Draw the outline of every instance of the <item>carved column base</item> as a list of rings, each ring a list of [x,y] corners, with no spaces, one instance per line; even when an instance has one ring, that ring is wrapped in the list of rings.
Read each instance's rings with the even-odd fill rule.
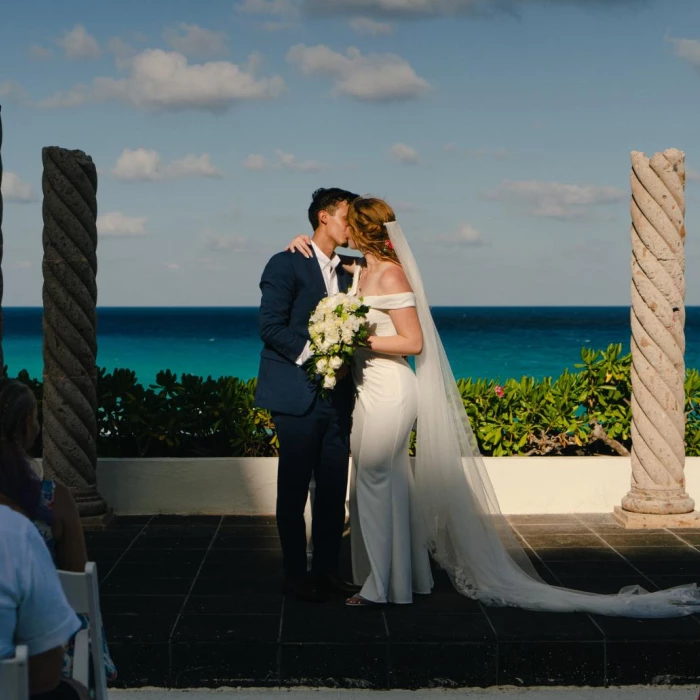
[[[619,506],[616,506],[613,513],[615,521],[625,529],[698,528],[700,528],[700,513],[696,511],[680,514],[651,514],[630,512],[625,510]]]
[[[106,502],[98,492],[95,485],[85,487],[71,488],[71,492],[78,508],[79,513],[82,518],[89,517],[98,517],[104,515],[109,510]]]
[[[113,512],[110,508],[106,513],[98,516],[93,516],[81,517],[81,524],[84,531],[100,531],[108,529],[114,521],[115,517]]]
[[[683,489],[661,490],[646,490],[638,489],[633,486],[629,492],[622,500],[621,505],[623,510],[632,513],[659,515],[693,513],[695,505],[694,501]]]

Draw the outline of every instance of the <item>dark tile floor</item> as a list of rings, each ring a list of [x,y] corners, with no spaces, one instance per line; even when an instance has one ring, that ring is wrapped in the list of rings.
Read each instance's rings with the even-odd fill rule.
[[[638,620],[576,614],[537,613],[515,609],[486,608],[455,593],[444,573],[437,572],[434,594],[418,598],[412,606],[388,606],[381,609],[347,609],[341,599],[323,604],[306,604],[280,594],[281,553],[273,518],[148,516],[119,518],[106,532],[87,532],[89,557],[97,563],[101,581],[101,605],[110,648],[120,673],[116,687],[277,686],[318,686],[372,688],[400,688],[517,685],[614,685],[700,682],[700,616],[666,620]],[[700,580],[700,530],[627,532],[616,526],[610,515],[512,516],[510,520],[544,579],[559,585],[610,594],[625,585],[639,583],[649,590]],[[344,566],[349,566],[349,538],[344,539]]]

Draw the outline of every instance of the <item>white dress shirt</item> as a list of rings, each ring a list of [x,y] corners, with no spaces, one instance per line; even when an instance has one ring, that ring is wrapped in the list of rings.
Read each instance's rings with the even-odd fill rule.
[[[328,296],[332,296],[339,293],[339,289],[337,275],[337,268],[340,263],[340,257],[334,253],[330,258],[323,253],[312,240],[311,245],[314,251],[316,259],[320,267],[324,280]],[[301,365],[311,357],[312,353],[310,349],[310,341],[307,342],[302,352],[296,361],[296,365]]]
[[[34,524],[23,516],[0,504],[0,659],[13,657],[16,645],[27,645],[30,658],[66,643],[80,628],[80,621],[67,601],[47,547]]]

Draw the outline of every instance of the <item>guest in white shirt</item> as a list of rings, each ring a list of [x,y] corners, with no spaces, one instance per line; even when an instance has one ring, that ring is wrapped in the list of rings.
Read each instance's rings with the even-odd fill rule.
[[[54,691],[59,684],[63,660],[63,645],[74,636],[81,626],[79,619],[66,600],[55,567],[45,544],[33,523],[19,513],[4,505],[0,505],[0,658],[11,658],[19,644],[28,646],[30,691],[32,695]]]

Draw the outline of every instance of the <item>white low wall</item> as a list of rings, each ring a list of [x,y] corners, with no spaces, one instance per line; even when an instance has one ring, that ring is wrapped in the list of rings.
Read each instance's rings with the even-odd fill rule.
[[[210,459],[99,459],[97,472],[98,488],[116,514],[207,514],[262,515],[273,514],[275,510],[276,458],[214,458]],[[485,462],[503,512],[509,514],[611,512],[629,490],[631,470],[629,457],[486,457]],[[693,457],[686,460],[687,491],[700,503],[700,458]]]

